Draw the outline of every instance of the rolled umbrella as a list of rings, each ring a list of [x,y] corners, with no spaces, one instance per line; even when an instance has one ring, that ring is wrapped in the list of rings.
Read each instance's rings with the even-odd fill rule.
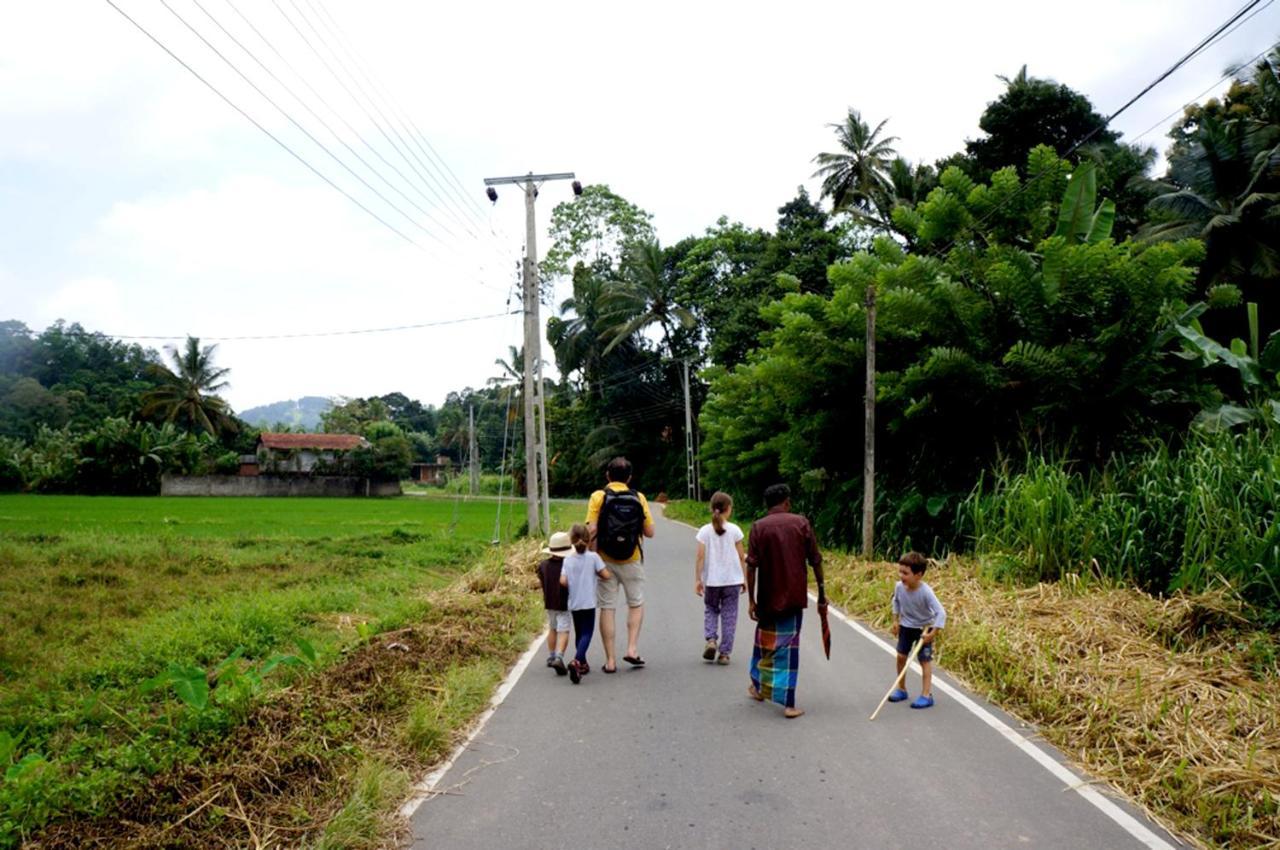
[[[817,608],[820,618],[822,639],[825,655],[829,661],[831,649],[831,634],[828,617],[828,604],[825,597],[820,597],[817,604]]]

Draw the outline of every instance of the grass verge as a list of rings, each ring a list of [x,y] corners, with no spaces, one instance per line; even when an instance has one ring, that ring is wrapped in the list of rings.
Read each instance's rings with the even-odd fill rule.
[[[948,673],[1039,728],[1042,734],[1089,773],[1106,780],[1182,834],[1205,846],[1234,848],[1280,846],[1280,713],[1275,636],[1254,630],[1239,601],[1220,591],[1160,599],[1117,584],[1070,577],[1063,582],[1018,588],[997,582],[973,561],[954,559],[929,571],[926,577],[948,609],[948,626],[939,644],[938,660]],[[825,565],[830,600],[851,614],[883,629],[891,623],[889,604],[897,567],[832,554]]]
[[[413,624],[350,644],[335,663],[263,698],[222,740],[204,748],[201,758],[154,775],[145,791],[124,800],[108,815],[58,819],[28,838],[27,846],[44,850],[91,847],[134,848],[306,846],[329,848],[371,848],[389,844],[397,827],[395,811],[412,777],[420,776],[445,755],[485,703],[504,670],[519,656],[540,624],[540,601],[533,569],[539,544],[530,541],[493,553],[448,586],[425,594],[422,617]]]

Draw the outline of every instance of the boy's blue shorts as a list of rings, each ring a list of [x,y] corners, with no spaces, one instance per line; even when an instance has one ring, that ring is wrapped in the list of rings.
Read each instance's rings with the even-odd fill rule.
[[[897,640],[897,651],[899,655],[908,656],[916,640],[921,637],[923,629],[908,627],[900,625]],[[922,646],[917,658],[922,661],[931,661],[933,653],[933,644],[927,644]]]

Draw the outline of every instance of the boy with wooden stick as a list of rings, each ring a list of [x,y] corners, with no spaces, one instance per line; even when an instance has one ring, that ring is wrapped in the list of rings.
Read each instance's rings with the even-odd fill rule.
[[[894,619],[892,632],[897,638],[897,650],[896,665],[901,684],[905,685],[904,669],[915,642],[920,639],[921,646],[917,657],[922,671],[922,694],[910,704],[912,709],[926,709],[933,706],[934,700],[931,692],[933,643],[937,630],[945,627],[946,613],[931,587],[922,580],[927,567],[927,558],[915,551],[902,555],[898,565],[900,582],[895,585],[892,603]],[[900,686],[887,697],[889,702],[898,702],[908,699],[909,693]]]

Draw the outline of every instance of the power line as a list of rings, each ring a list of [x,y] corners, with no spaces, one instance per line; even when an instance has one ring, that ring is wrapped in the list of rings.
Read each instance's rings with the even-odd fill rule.
[[[330,127],[329,123],[318,113],[304,100],[293,91],[291,87],[281,79],[260,59],[247,47],[223,25],[218,18],[202,5],[199,0],[191,0],[196,4],[196,8],[201,10],[202,13],[205,13],[205,17],[210,19],[214,26],[218,27],[223,34],[232,40],[233,44],[238,47],[263,70],[272,79],[282,87],[284,91],[289,93],[289,95],[301,105],[303,109],[320,123],[321,127],[323,127],[344,147],[363,165],[373,173],[377,175],[380,180],[405,200],[417,210],[440,226],[444,231],[452,236],[457,236],[448,226],[434,216],[430,211],[425,209],[418,204],[400,188],[393,183],[373,166],[354,148],[343,138],[338,133],[333,127]],[[250,23],[250,26],[257,35],[265,41],[271,49],[275,50],[276,56],[283,60],[285,65],[297,76],[301,78],[303,83],[319,98],[321,103],[328,107],[334,114],[338,114],[324,97],[312,87],[310,83],[307,83],[306,78],[302,77],[288,60],[275,49],[274,45],[271,45],[257,28],[252,26],[252,23],[248,22],[248,18],[244,18],[244,15],[228,0],[228,5],[242,18],[246,23]],[[339,115],[338,116],[339,120],[343,120],[349,130],[353,132],[360,141],[365,142],[365,146],[370,148],[376,155],[381,156],[376,148],[371,146],[360,133],[355,128]],[[394,170],[401,178],[407,182],[407,178],[393,165],[387,162],[387,160],[383,159],[384,163]]]
[[[320,171],[292,148],[250,115],[175,53],[166,45],[122,9],[112,0],[104,0],[115,10],[227,104],[272,140],[306,168],[362,210],[409,244],[425,252],[430,253],[423,245],[400,230],[364,204]]]
[[[417,127],[408,114],[387,92],[385,88],[377,84],[376,79],[371,79],[365,73],[362,60],[352,47],[350,41],[327,8],[321,0],[304,0],[313,9],[318,8],[327,21],[325,25],[341,44],[356,66],[370,83],[372,87],[381,89],[382,96],[391,108],[393,112],[397,112],[406,117],[409,125],[417,139],[431,151],[456,190],[455,194],[477,212],[482,209],[472,194],[467,191],[457,176]]]
[[[308,24],[343,67],[350,77],[388,126],[392,126],[392,122],[379,106],[374,94],[379,95],[389,111],[393,112],[391,99],[385,94],[385,89],[381,86],[367,73],[355,54],[338,37],[335,31],[317,11],[315,5],[308,0],[302,0],[307,7],[328,33],[334,44],[338,45],[351,61],[351,65],[369,86],[368,92],[337,54],[332,46],[308,20]],[[445,203],[453,203],[453,208],[465,218],[468,212],[459,207],[448,194],[447,180],[443,183],[435,179],[439,175],[443,180],[443,173],[423,162],[402,135],[396,130],[397,136],[418,163],[428,170],[436,172],[431,175],[434,184],[446,193],[444,199]],[[295,0],[288,0],[305,20],[307,15],[299,9]],[[480,224],[480,218],[472,214],[474,220]],[[404,129],[404,123],[397,118],[400,127]]]
[[[424,226],[411,215],[400,208],[360,175],[326,145],[317,138],[255,83],[234,63],[193,26],[165,0],[159,0],[163,6],[256,92],[309,139],[318,146],[340,166],[389,206],[405,218],[414,226],[444,246],[453,247],[434,232]]]
[[[1094,137],[1105,129],[1119,116],[1163,81],[1205,49],[1215,39],[1247,13],[1259,4],[1263,0],[1251,0],[1150,83],[1061,155],[1064,159],[1077,151]],[[975,231],[1041,179],[1046,172],[1040,172],[1025,181],[1003,201],[995,206],[968,228]],[[952,239],[942,248],[935,252],[935,256],[941,256],[955,246],[959,237]]]
[[[403,331],[467,323],[509,316],[512,313],[503,312],[490,314],[413,324],[377,328],[281,334],[227,336],[215,336],[193,335],[188,333],[161,335],[135,335],[103,334],[117,339],[140,340],[164,340],[179,339],[191,336],[208,341],[241,341],[315,338],[372,334]]]
[[[383,125],[365,106],[358,95],[347,84],[313,42],[297,25],[284,9],[278,0],[272,0],[273,5],[340,86],[405,162],[441,203],[445,203],[444,198],[437,189],[427,183],[427,179],[401,147],[391,136]],[[353,77],[309,19],[304,15],[293,0],[289,0],[298,16],[322,44],[327,48],[350,78],[355,82]],[[463,221],[459,223],[472,237],[476,235],[467,228]],[[395,129],[391,128],[393,133],[398,133]]]
[[[1280,41],[1264,49],[1252,58],[1229,70],[1203,91],[1191,100],[1174,110],[1133,138],[1134,142],[1144,137],[1153,131],[1163,126],[1167,126],[1169,121],[1193,105],[1224,82],[1238,74],[1241,70],[1253,65],[1273,51],[1280,47]]]
[[[1250,0],[1246,5],[1211,34],[1207,36],[1195,47],[1149,84],[1110,116],[1106,120],[1102,126],[1094,130],[1074,146],[1069,153],[1077,149],[1103,128],[1110,124],[1113,120],[1202,51],[1206,49],[1213,40],[1245,14],[1259,4],[1263,0]]]

